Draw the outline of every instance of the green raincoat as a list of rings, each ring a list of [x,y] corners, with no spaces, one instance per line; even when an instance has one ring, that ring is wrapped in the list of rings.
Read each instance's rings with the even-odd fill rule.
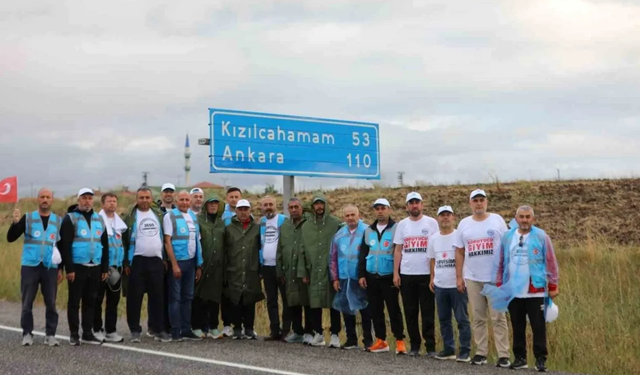
[[[200,280],[195,287],[195,296],[206,301],[212,301],[220,303],[223,289],[224,275],[224,246],[225,226],[220,214],[218,214],[213,222],[210,217],[206,212],[206,204],[212,199],[208,199],[205,203],[205,209],[197,216],[200,228],[203,260],[202,275]],[[225,206],[221,202],[220,205]]]
[[[287,301],[289,306],[307,306],[309,303],[308,290],[308,286],[302,283],[302,279],[298,277],[299,258],[301,257],[302,232],[301,228],[306,219],[303,218],[298,224],[294,224],[291,219],[286,220],[282,225],[280,229],[280,235],[277,249],[276,266],[276,270],[278,278],[283,277],[286,279],[286,293]]]

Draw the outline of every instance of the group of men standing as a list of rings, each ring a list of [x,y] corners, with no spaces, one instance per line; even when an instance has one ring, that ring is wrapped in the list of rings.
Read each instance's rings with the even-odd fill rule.
[[[163,342],[212,338],[255,339],[255,305],[266,297],[271,333],[264,339],[348,349],[360,348],[356,331],[356,313],[361,315],[364,350],[376,353],[390,351],[386,336],[386,305],[397,354],[419,355],[423,341],[428,356],[480,365],[488,362],[487,319],[492,317],[499,367],[526,368],[526,316],[532,324],[537,370],[546,371],[545,306],[557,293],[557,265],[551,241],[543,231],[533,225],[533,209],[527,206],[520,207],[510,230],[501,216],[487,212],[487,196],[483,190],[474,190],[469,197],[473,215],[463,219],[455,230],[455,215],[450,205],[438,208],[437,220],[423,214],[422,195],[413,191],[406,196],[407,217],[397,223],[391,217],[391,206],[386,198],[377,199],[372,205],[376,220],[368,226],[360,218],[359,208],[351,204],[342,208],[342,220],[331,214],[327,199],[319,194],[312,197],[307,213],[300,198],[286,201],[288,216],[276,213],[277,201],[268,195],[259,202],[263,217],[257,222],[251,212],[251,205],[236,187],[227,190],[225,207],[215,194],[204,199],[204,192],[197,188],[176,194],[174,185],[164,184],[157,204],[148,188],[137,189],[135,206],[121,219],[116,212],[118,198],[109,192],[101,197],[102,211],[93,212],[93,190],[82,189],[62,220],[49,211],[53,195],[47,188],[38,193],[39,210],[22,216],[16,211],[7,237],[10,243],[25,233],[22,263],[23,345],[32,345],[33,319],[31,309],[39,283],[47,306],[46,344],[54,346],[57,315],[55,308],[56,290],[64,268],[69,285],[68,315],[71,344],[124,341],[116,332],[117,310],[121,290],[127,301],[127,321],[133,342],[141,342],[140,314],[144,293],[148,295],[148,335]],[[515,361],[510,363],[507,320],[504,311],[508,308],[511,315]],[[435,321],[436,303],[444,345],[442,352],[436,352]],[[326,343],[322,322],[323,310],[330,310],[330,337]],[[452,324],[452,314],[458,323],[460,348],[456,356]],[[407,351],[399,299],[401,294],[410,347]],[[507,303],[493,309],[490,295],[506,296]],[[470,358],[472,332],[477,348],[474,358]],[[346,331],[346,342],[339,342],[342,320]],[[470,326],[466,303],[471,302],[473,321]],[[79,308],[82,301],[82,336],[79,332]],[[102,303],[106,297],[105,326],[102,325]],[[280,320],[279,294],[283,307]],[[220,331],[219,314],[224,322]]]

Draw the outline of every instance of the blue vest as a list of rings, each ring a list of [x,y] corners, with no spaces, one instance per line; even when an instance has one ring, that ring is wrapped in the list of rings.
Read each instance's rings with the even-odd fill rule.
[[[25,215],[25,236],[21,261],[21,266],[26,266],[33,267],[37,266],[41,263],[47,268],[58,268],[51,263],[54,245],[59,239],[59,227],[58,218],[55,214],[51,213],[49,219],[47,228],[45,231],[39,212],[35,211]]]
[[[527,247],[529,257],[529,261],[528,265],[532,284],[535,288],[545,288],[547,284],[546,259],[546,234],[542,229],[532,226],[531,231],[525,243]],[[517,272],[513,275],[509,275],[510,250],[514,235],[519,235],[515,232],[519,229],[516,226],[506,232],[502,239],[503,263],[504,267],[503,272],[503,284],[507,284],[512,278],[510,285],[512,285],[516,288],[522,288],[524,283],[528,285],[529,279],[519,277]]]
[[[188,260],[190,259],[188,250],[190,235],[189,227],[181,211],[177,208],[176,208],[166,213],[171,216],[170,217],[173,229],[173,234],[171,239],[174,255],[177,261]],[[198,221],[193,212],[189,210],[188,213],[192,219],[195,227],[195,234],[196,252],[195,256],[197,260],[197,265],[201,266],[203,262],[201,250],[201,244],[197,237],[200,232]]]
[[[339,279],[351,279],[358,280],[358,261],[360,248],[363,236],[367,226],[360,220],[356,230],[352,235],[349,231],[348,226],[344,226],[337,232],[333,239],[334,244],[337,246],[338,254],[338,273]]]
[[[381,276],[393,275],[394,259],[394,245],[393,240],[397,225],[394,223],[390,229],[388,226],[383,230],[380,240],[378,237],[378,232],[370,227],[366,228],[364,237],[367,245],[369,246],[369,253],[366,258],[366,271],[371,274],[377,274]]]
[[[260,264],[262,265],[264,264],[263,251],[265,238],[267,218],[263,216],[260,221],[259,226],[260,224],[260,231],[261,247],[259,253]],[[285,215],[281,214],[277,214],[278,219],[277,220],[277,228],[279,232],[280,228],[287,218]]]
[[[231,224],[231,222],[232,218],[237,214],[232,210],[231,210],[229,205],[227,203],[225,206],[225,210],[223,213],[221,218],[223,219],[225,226],[227,226]]]
[[[114,228],[113,235],[108,235],[109,245],[109,266],[121,267],[123,263],[124,257],[124,250],[121,233],[117,233]]]
[[[72,246],[72,260],[74,264],[87,264],[89,263],[100,264],[102,259],[102,248],[101,237],[106,228],[101,216],[94,212],[91,217],[91,228],[84,216],[78,212],[70,212],[68,215],[75,228],[75,235]]]

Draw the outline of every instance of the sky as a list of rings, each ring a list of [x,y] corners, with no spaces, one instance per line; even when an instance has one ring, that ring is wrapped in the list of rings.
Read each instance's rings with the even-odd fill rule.
[[[208,107],[379,123],[382,177],[377,181],[296,177],[297,189],[335,188],[341,186],[397,185],[397,173],[403,170],[405,184],[472,184],[477,182],[553,179],[638,177],[640,166],[640,1],[495,1],[490,4],[474,1],[353,1],[303,0],[111,1],[107,3],[35,0],[27,2],[3,2],[0,13],[0,178],[17,174],[22,197],[45,185],[66,196],[85,186],[107,190],[123,184],[136,189],[146,171],[151,186],[169,182],[184,185],[184,137],[188,133],[191,140],[191,183],[207,181],[260,191],[266,184],[283,185],[280,176],[209,173],[209,147],[197,146],[197,139],[208,136]]]

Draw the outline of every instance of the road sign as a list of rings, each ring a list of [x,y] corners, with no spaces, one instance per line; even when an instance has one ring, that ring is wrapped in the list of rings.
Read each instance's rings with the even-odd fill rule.
[[[379,124],[328,119],[209,108],[211,173],[245,173],[347,178],[380,179],[379,136]]]

